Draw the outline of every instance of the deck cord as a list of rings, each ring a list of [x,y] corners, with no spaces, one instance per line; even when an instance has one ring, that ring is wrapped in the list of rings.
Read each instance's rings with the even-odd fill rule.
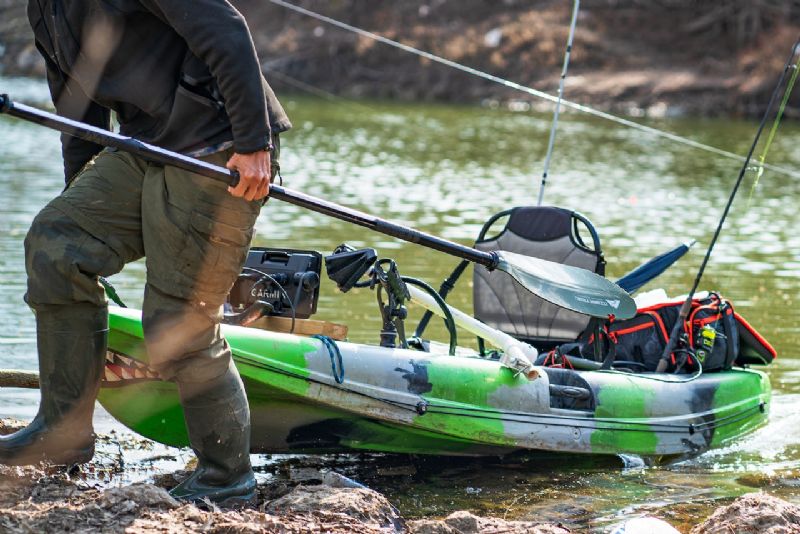
[[[332,338],[324,335],[313,335],[312,337],[321,341],[328,353],[331,363],[332,375],[337,384],[343,384],[345,373],[342,356],[338,346]]]

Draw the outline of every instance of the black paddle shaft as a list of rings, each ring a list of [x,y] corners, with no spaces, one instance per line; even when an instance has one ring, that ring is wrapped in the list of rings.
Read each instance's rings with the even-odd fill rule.
[[[156,163],[177,167],[234,186],[239,182],[239,173],[191,157],[174,152],[125,136],[12,101],[7,95],[0,95],[0,112],[31,122],[101,145],[120,149]],[[269,196],[307,209],[367,228],[406,241],[433,249],[483,265],[491,270],[498,266],[499,260],[497,253],[484,252],[346,207],[280,186],[272,184],[270,188]]]

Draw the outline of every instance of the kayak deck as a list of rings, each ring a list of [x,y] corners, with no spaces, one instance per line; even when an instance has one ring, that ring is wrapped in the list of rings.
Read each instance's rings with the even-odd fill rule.
[[[501,455],[520,450],[544,450],[577,453],[673,456],[694,455],[725,444],[755,429],[766,421],[770,397],[768,376],[758,371],[740,370],[704,374],[688,381],[686,376],[540,368],[538,379],[528,380],[492,360],[337,342],[342,364],[333,350],[317,339],[233,326],[222,326],[245,384],[251,409],[253,453],[371,451],[451,455]],[[113,308],[110,314],[111,331],[106,376],[99,398],[104,407],[123,424],[147,437],[172,446],[187,446],[188,442],[175,384],[159,380],[147,370],[139,311]]]

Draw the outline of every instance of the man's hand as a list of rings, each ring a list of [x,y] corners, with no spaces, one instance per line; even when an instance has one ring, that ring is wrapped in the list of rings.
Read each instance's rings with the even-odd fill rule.
[[[248,201],[259,200],[264,198],[269,194],[270,178],[270,153],[265,150],[246,154],[234,153],[225,166],[229,169],[238,171],[240,178],[238,185],[234,188],[229,186],[228,191],[234,196],[243,198]]]

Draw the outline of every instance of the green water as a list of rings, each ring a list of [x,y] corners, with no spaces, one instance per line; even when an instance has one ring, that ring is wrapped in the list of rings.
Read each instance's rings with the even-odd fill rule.
[[[685,526],[705,516],[715,505],[759,487],[800,504],[800,358],[795,347],[800,339],[800,313],[797,309],[800,284],[800,235],[795,231],[800,185],[795,179],[767,171],[755,191],[745,182],[700,288],[720,290],[779,349],[779,359],[768,370],[776,391],[769,425],[736,445],[675,466],[655,468],[624,467],[622,462],[558,456],[530,457],[510,461],[412,462],[405,458],[339,458],[330,462],[387,494],[407,516],[440,515],[462,508],[515,518],[563,520],[583,528],[602,529],[620,519],[650,513]],[[471,107],[285,98],[295,129],[283,137],[282,175],[288,186],[449,238],[468,244],[488,216],[511,206],[535,203],[551,116]],[[571,112],[562,115],[545,202],[580,210],[599,227],[611,276],[622,274],[642,261],[682,241],[696,239],[699,243],[683,260],[660,278],[658,284],[672,294],[687,292],[741,164]],[[34,215],[62,186],[58,134],[0,116],[0,190],[4,191],[0,216],[0,316],[5,327],[0,338],[0,367],[36,368],[34,322],[22,300],[25,284],[22,240]],[[381,255],[396,258],[403,273],[437,284],[455,264],[455,258],[409,245],[272,200],[259,219],[255,244],[330,252],[339,242],[375,247]],[[351,340],[377,343],[380,327],[374,295],[364,290],[342,295],[325,282],[316,318],[349,324]],[[649,123],[735,153],[746,153],[757,125],[748,121],[682,119]],[[770,153],[770,162],[800,170],[800,126],[784,123]],[[38,397],[36,392],[1,390],[0,416],[33,417]],[[145,266],[139,261],[112,279],[123,299],[132,306],[140,305]],[[0,79],[0,91],[42,105],[48,96],[41,83]],[[469,312],[471,289],[466,279],[448,300]],[[97,419],[99,429],[123,431],[102,412]],[[274,460],[260,459],[265,478],[271,476]],[[125,481],[148,476],[146,470],[110,480]],[[444,341],[444,331],[437,325],[428,332]]]

